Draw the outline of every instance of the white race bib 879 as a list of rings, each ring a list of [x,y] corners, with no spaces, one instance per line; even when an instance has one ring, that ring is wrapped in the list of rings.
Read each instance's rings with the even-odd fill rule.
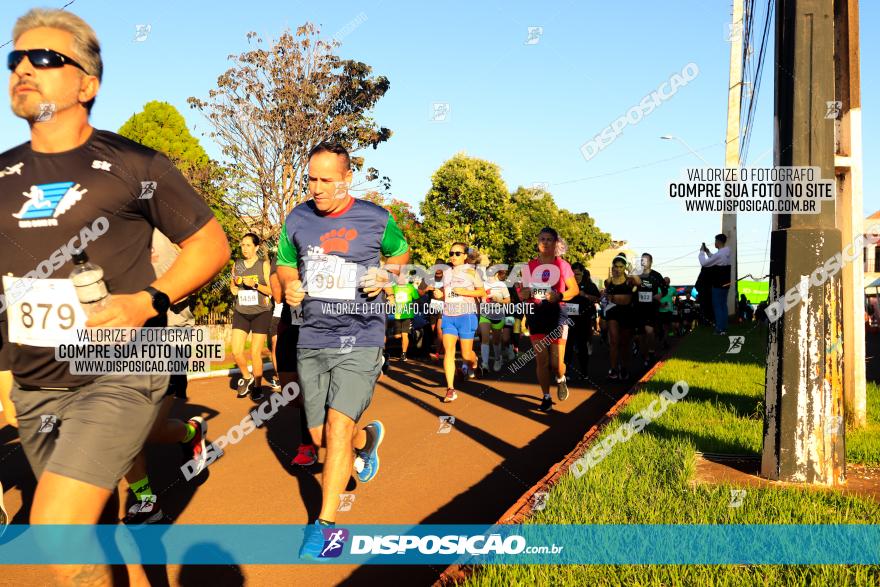
[[[64,344],[76,342],[76,330],[84,328],[87,317],[77,298],[75,287],[69,279],[37,279],[3,276],[2,281],[8,304],[8,334],[10,342],[40,347],[54,347]]]

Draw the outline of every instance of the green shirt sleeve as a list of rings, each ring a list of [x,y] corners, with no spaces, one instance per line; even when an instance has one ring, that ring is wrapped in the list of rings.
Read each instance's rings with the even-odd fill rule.
[[[410,298],[410,302],[414,302],[414,301],[418,300],[419,296],[418,290],[414,285],[410,283],[408,286],[410,294],[409,296]]]
[[[408,245],[402,232],[395,220],[393,216],[389,213],[387,222],[381,243],[381,253],[386,257],[391,257],[403,254],[409,249]]]
[[[299,259],[298,252],[287,232],[287,224],[285,223],[282,228],[282,231],[279,239],[277,259],[277,265],[298,268],[298,263]]]

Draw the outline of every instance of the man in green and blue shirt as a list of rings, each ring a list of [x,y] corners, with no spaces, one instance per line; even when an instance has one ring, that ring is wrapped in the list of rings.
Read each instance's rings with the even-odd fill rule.
[[[304,558],[319,558],[323,544],[323,531],[334,525],[339,502],[354,463],[361,483],[369,481],[378,473],[379,461],[377,450],[384,437],[384,426],[377,420],[358,431],[355,425],[369,405],[380,371],[385,332],[385,307],[380,293],[391,283],[386,271],[378,269],[383,256],[389,269],[398,268],[409,261],[409,248],[394,218],[384,208],[366,201],[354,199],[348,192],[352,177],[349,154],[344,147],[334,143],[320,143],[309,154],[309,189],[312,199],[295,207],[285,220],[278,248],[278,272],[288,305],[302,306],[304,319],[298,343],[297,362],[309,430],[315,444],[327,444],[327,453],[322,476],[323,502],[318,519],[307,527],[300,556]]]

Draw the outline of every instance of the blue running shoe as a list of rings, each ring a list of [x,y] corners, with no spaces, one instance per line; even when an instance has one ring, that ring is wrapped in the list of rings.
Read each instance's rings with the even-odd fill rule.
[[[367,425],[364,429],[367,435],[367,440],[363,449],[357,451],[357,456],[363,461],[363,467],[358,473],[358,477],[361,482],[366,483],[372,480],[378,472],[380,463],[378,453],[378,449],[384,438],[384,426],[380,421],[376,420]]]
[[[314,523],[305,527],[304,532],[303,542],[299,552],[300,559],[307,559],[324,560],[320,558],[323,550],[325,540],[322,530],[331,526],[322,524],[317,519]]]

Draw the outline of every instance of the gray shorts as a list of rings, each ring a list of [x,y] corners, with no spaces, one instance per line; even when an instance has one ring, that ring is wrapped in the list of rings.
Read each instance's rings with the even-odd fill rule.
[[[135,457],[141,450],[158,412],[160,403],[167,389],[169,379],[167,375],[102,375],[88,385],[72,390],[22,389],[17,382],[12,385],[11,397],[16,409],[22,447],[36,477],[47,471],[113,491],[130,467]]]
[[[346,415],[357,422],[370,404],[376,382],[381,372],[382,347],[355,347],[342,352],[340,348],[316,349],[297,348],[297,358],[299,381],[304,397],[306,420],[309,428],[316,428],[322,426],[326,419],[327,408],[331,408]]]

